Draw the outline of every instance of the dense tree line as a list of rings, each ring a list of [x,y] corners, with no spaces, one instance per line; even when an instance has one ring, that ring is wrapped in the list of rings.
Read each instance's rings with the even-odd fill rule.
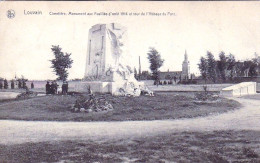
[[[218,82],[228,82],[233,81],[235,77],[254,77],[260,75],[260,57],[256,54],[255,53],[255,57],[249,60],[243,61],[238,61],[236,60],[234,55],[230,53],[229,55],[226,55],[223,51],[219,53],[219,55],[218,59],[215,59],[213,54],[212,53],[208,51],[206,57],[201,57],[198,65],[201,75],[202,79],[204,79],[206,84],[207,81],[211,81],[215,83]]]

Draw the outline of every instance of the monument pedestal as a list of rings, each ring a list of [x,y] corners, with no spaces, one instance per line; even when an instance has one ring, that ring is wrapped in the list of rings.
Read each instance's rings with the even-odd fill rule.
[[[75,85],[75,91],[84,93],[88,93],[88,91],[90,88],[92,92],[95,93],[110,93],[112,90],[112,82],[108,82],[94,81],[83,81]]]
[[[134,92],[135,87],[132,87],[131,83],[123,82],[111,82],[93,81],[83,81],[75,85],[75,91],[83,93],[88,93],[89,88],[93,93],[109,93],[113,95],[123,95],[124,91],[123,93],[124,90],[127,95],[130,92]],[[144,82],[138,82],[138,84],[140,87],[144,87]],[[131,94],[129,95],[135,95],[133,94],[135,93]],[[128,90],[131,89],[133,90]],[[125,89],[122,89],[123,88]],[[121,89],[123,90],[120,90]]]

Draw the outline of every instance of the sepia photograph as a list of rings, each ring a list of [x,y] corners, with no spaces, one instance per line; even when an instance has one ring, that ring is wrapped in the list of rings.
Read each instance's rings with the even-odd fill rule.
[[[260,162],[260,1],[181,1],[91,1],[87,2],[67,1],[35,1],[31,2],[21,1],[12,2],[0,1],[0,163],[35,163],[42,162],[69,163],[115,163],[119,162],[130,163],[179,163],[194,162],[199,163]]]

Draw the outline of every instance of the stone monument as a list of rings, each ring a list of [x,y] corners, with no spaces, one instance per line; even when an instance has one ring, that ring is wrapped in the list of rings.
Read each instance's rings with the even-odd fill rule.
[[[143,85],[145,83],[139,82],[135,79],[133,70],[130,65],[129,60],[130,57],[127,52],[127,29],[119,24],[112,23],[110,24],[96,24],[89,30],[88,47],[86,61],[86,66],[84,80],[80,83],[76,85],[76,91],[82,92],[86,92],[90,89],[93,93],[110,93],[113,95],[128,95],[139,96],[142,90],[149,90]]]

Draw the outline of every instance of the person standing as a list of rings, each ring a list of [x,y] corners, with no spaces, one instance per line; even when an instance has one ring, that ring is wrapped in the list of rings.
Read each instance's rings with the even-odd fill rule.
[[[14,82],[15,81],[11,80],[11,89],[14,89]]]
[[[45,87],[46,87],[46,94],[50,94],[51,92],[51,84],[50,86],[49,81],[47,81],[47,83]]]
[[[4,88],[3,87],[3,84],[1,79],[0,81],[0,89]]]
[[[4,89],[8,89],[8,82],[5,78],[4,83]]]
[[[31,85],[31,89],[34,89],[34,83],[32,81]]]
[[[66,80],[65,87],[65,92],[67,95],[68,91],[68,82]]]
[[[58,86],[56,82],[54,80],[51,85],[51,89],[49,90],[51,90],[51,94],[56,94],[57,92],[57,86]]]
[[[54,94],[58,94],[58,88],[59,86],[56,81],[54,82],[55,86]]]
[[[53,81],[52,80],[50,87],[50,94],[54,94],[55,92],[55,85]]]
[[[25,80],[22,80],[22,88],[25,89],[26,89],[26,84]]]
[[[63,81],[62,88],[62,94],[66,94],[66,86],[65,81]]]
[[[22,83],[20,79],[18,81],[18,88],[21,89],[22,87]]]

